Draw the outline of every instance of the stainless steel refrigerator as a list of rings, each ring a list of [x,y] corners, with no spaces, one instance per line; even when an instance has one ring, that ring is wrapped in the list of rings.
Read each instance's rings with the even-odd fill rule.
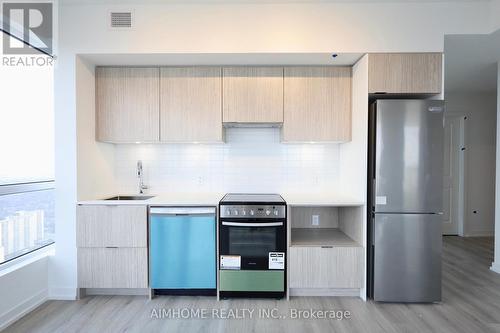
[[[441,300],[442,202],[444,115],[444,102],[437,100],[378,100],[369,107],[369,150],[368,205],[369,213],[368,236],[370,243],[368,250],[368,295],[376,301],[389,302],[437,302]]]

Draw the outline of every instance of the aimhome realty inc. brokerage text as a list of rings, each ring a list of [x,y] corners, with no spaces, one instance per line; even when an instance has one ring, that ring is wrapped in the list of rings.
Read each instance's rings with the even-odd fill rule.
[[[149,316],[153,319],[252,319],[256,318],[261,319],[322,319],[337,320],[352,319],[351,312],[347,310],[338,310],[330,309],[326,310],[312,309],[296,309],[292,308],[283,310],[278,308],[244,309],[230,308],[200,308],[196,309],[192,308],[153,308]]]

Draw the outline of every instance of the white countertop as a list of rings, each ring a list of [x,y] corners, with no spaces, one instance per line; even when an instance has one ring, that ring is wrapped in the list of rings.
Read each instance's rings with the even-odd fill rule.
[[[147,205],[152,206],[156,205],[169,206],[217,206],[225,193],[202,193],[185,193],[153,194],[144,194],[147,195],[154,195],[153,198],[145,200],[103,200],[106,198],[80,201],[76,204],[89,205]],[[326,193],[322,194],[292,193],[283,193],[282,196],[289,206],[361,206],[366,203],[358,201],[332,194]],[[121,194],[124,195],[131,195],[129,194]]]
[[[145,200],[103,200],[106,199],[86,200],[77,202],[77,204],[88,205],[146,205],[153,206],[157,205],[166,206],[217,206],[220,200],[225,195],[221,193],[180,193],[158,194],[148,193],[147,196],[153,195],[155,197]],[[129,194],[121,194],[124,195],[131,195]]]

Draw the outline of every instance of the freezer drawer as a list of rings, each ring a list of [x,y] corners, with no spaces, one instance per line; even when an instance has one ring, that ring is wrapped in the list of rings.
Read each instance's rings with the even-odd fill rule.
[[[374,272],[374,301],[395,302],[436,302],[441,300],[441,253],[442,241],[441,230],[442,216],[435,214],[375,214]]]
[[[196,289],[216,289],[216,233],[215,214],[190,214],[184,211],[169,211],[173,214],[151,214],[150,221],[150,285],[152,289],[173,289],[177,290]]]

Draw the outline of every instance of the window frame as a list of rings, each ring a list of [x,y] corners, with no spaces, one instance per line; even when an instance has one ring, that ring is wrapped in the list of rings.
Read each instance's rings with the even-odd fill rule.
[[[0,185],[0,196],[14,194],[24,193],[37,191],[55,189],[55,180],[47,180],[45,181],[38,181],[22,183],[16,183]]]
[[[44,181],[38,181],[23,183],[17,183],[0,185],[0,196],[15,194],[19,194],[33,192],[55,189],[55,180],[46,180]],[[53,241],[38,248],[31,250],[12,258],[7,260],[0,263],[0,271],[5,268],[9,267],[12,262],[22,262],[24,259],[29,260],[34,255],[39,252],[47,252],[47,247],[53,247],[55,243],[55,240],[51,240]]]

